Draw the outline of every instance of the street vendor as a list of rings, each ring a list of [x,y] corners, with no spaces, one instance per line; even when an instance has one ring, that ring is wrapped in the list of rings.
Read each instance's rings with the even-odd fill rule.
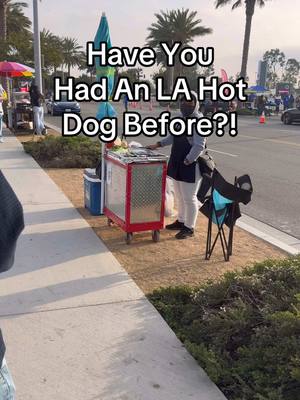
[[[178,136],[168,135],[165,139],[147,147],[153,150],[172,144],[170,159],[169,160],[167,173],[169,177],[173,179],[175,196],[177,201],[178,217],[176,221],[166,226],[166,229],[180,231],[175,235],[176,239],[186,239],[193,236],[199,208],[198,204],[197,195],[201,180],[201,175],[199,165],[197,161],[202,152],[205,150],[206,138],[202,137],[194,130],[192,136],[182,135]],[[184,97],[180,101],[180,110],[183,118],[187,118],[194,117],[199,118],[203,116],[199,111],[199,105],[196,93],[192,91],[193,101],[187,101]]]

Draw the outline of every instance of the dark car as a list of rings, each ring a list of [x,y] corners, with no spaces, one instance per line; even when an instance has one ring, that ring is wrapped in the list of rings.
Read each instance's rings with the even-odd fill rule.
[[[206,99],[201,103],[199,111],[205,116],[209,114],[212,114],[218,111],[227,112],[231,111],[230,110],[230,106],[229,102],[221,101],[213,101],[209,99]]]
[[[283,112],[281,116],[281,120],[284,124],[288,125],[294,123],[292,122],[296,122],[300,123],[300,107],[296,108],[294,108],[288,109],[284,111]]]
[[[79,114],[81,113],[81,109],[79,103],[77,102],[68,101],[65,96],[59,101],[53,101],[51,98],[46,104],[47,112],[53,116],[60,115],[65,112],[70,112],[74,113]]]

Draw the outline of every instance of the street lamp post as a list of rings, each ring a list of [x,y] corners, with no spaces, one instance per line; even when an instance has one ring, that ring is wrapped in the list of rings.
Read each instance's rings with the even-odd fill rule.
[[[40,0],[33,0],[33,16],[34,38],[34,50],[35,72],[35,82],[41,92],[42,92],[42,77],[41,62],[41,58],[40,37],[39,25],[38,16],[38,1]]]

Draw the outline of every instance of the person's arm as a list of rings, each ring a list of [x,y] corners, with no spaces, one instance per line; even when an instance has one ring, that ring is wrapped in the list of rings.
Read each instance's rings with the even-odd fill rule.
[[[190,151],[186,157],[185,159],[185,163],[186,165],[191,164],[196,161],[204,150],[205,150],[206,138],[203,137],[198,134],[199,133],[194,132],[194,134],[192,138],[193,139],[193,143]]]
[[[173,136],[171,135],[169,135],[163,139],[155,144],[147,146],[148,149],[152,150],[156,150],[157,148],[164,147],[168,146],[173,144]]]
[[[39,98],[42,104],[43,102],[44,104],[44,101],[45,99],[43,94],[41,93],[39,93]]]

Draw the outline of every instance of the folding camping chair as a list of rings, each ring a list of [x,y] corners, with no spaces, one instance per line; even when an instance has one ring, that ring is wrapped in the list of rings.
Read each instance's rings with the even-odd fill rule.
[[[211,176],[205,174],[199,193],[199,197],[203,198],[203,186],[206,192],[211,188],[211,193],[205,200],[200,210],[208,219],[208,226],[205,259],[209,260],[219,239],[221,244],[225,261],[229,261],[230,256],[232,255],[233,237],[235,222],[241,216],[239,203],[248,204],[251,200],[253,189],[250,177],[248,175],[244,175],[238,178],[236,176],[234,184],[228,183],[216,169]],[[217,227],[217,234],[213,240],[212,235],[212,226],[213,222]],[[228,233],[226,236],[225,228],[225,224],[228,228]]]

